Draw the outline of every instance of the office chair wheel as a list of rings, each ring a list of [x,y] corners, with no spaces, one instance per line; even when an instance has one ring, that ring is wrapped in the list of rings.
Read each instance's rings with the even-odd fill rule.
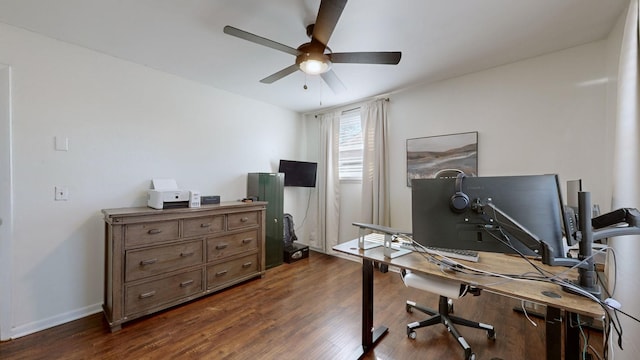
[[[408,327],[407,328],[407,335],[410,339],[414,340],[418,337],[417,336],[416,332],[412,329]]]
[[[476,354],[474,353],[470,353],[470,355],[465,359],[468,360],[476,360]]]
[[[447,303],[448,309],[448,311],[450,314],[454,312],[454,306],[453,301],[452,299],[448,299]]]
[[[414,312],[412,311],[413,307],[411,305],[407,304],[406,305],[406,312],[410,313]]]
[[[488,329],[487,334],[488,339],[492,340],[496,340],[496,335],[495,330],[489,330]]]

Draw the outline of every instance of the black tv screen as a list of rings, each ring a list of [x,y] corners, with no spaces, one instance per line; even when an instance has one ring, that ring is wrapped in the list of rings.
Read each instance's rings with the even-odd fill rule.
[[[279,172],[284,173],[285,178],[284,181],[284,186],[309,187],[315,187],[317,167],[317,163],[313,162],[308,162],[285,160],[280,160],[279,167]]]

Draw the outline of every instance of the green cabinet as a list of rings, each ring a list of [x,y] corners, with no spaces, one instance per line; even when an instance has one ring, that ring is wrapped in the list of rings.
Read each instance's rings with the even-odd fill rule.
[[[266,213],[265,230],[266,234],[265,239],[265,261],[267,269],[283,264],[283,216],[284,182],[284,174],[280,173],[249,173],[247,181],[247,197],[257,197],[259,201],[267,201]]]

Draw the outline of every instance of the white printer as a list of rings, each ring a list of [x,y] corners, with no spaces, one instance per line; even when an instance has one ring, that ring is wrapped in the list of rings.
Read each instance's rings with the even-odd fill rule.
[[[153,189],[148,190],[148,206],[155,209],[183,208],[192,207],[200,207],[200,194],[198,191],[190,190],[184,190],[178,189],[176,181],[173,179],[152,179],[152,185]]]

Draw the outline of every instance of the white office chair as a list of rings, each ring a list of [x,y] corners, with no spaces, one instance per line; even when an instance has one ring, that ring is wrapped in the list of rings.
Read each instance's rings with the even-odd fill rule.
[[[437,311],[423,306],[409,300],[406,303],[406,312],[412,312],[413,308],[432,316],[428,319],[418,322],[412,322],[407,325],[407,336],[412,339],[416,338],[416,334],[415,329],[429,326],[441,323],[445,325],[464,351],[465,360],[474,360],[476,357],[469,345],[454,326],[454,324],[480,329],[486,330],[488,339],[495,340],[495,331],[492,325],[475,322],[451,315],[453,311],[453,302],[449,299],[457,299],[469,293],[474,295],[479,295],[480,289],[475,288],[449,280],[443,279],[438,277],[414,273],[408,270],[402,270],[401,274],[403,281],[406,286],[422,290],[440,295],[439,298],[439,307]]]

